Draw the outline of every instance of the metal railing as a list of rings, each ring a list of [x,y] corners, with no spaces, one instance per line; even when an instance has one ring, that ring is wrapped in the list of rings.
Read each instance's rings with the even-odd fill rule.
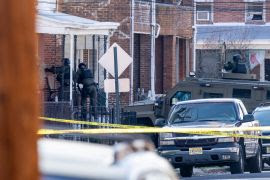
[[[73,120],[102,123],[115,124],[134,125],[138,125],[135,112],[127,112],[122,109],[120,114],[120,118],[118,121],[115,117],[115,109],[113,106],[111,107],[100,106],[94,107],[96,110],[96,117],[92,116],[91,112],[87,111],[87,118],[85,119],[82,118],[82,106],[71,106],[69,102],[43,102],[43,116],[45,117],[61,119]],[[134,138],[134,136],[126,135],[117,135],[113,134],[105,135],[94,135],[72,134],[67,134],[63,135],[50,135],[44,136],[48,138],[69,139],[67,140],[84,141],[97,143],[108,144],[112,144],[117,141],[121,141],[127,139]],[[43,126],[48,129],[78,129],[101,128],[109,128],[105,126],[96,126],[76,124],[65,123],[50,121],[44,121]],[[89,104],[87,104],[87,108],[89,111]],[[140,137],[142,135],[137,135],[136,138]]]

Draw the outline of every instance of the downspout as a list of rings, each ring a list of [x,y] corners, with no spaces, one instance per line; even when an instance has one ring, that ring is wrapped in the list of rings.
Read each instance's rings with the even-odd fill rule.
[[[193,22],[194,26],[194,30],[193,45],[193,72],[196,72],[196,46],[197,36],[197,32],[196,17],[197,13],[196,12],[196,2],[194,2],[194,18],[193,16],[194,24]]]
[[[72,84],[73,82],[73,78],[74,62],[74,36],[73,34],[69,34],[70,36],[70,94],[69,101],[70,99],[70,104],[73,110],[73,96],[72,96],[73,94],[72,89],[73,91],[72,86],[73,88]]]
[[[151,7],[151,99],[154,100],[155,98],[155,45],[156,31],[155,33],[156,25],[156,1],[154,0],[152,0]]]
[[[110,47],[110,39],[113,35],[113,30],[110,30],[109,35],[107,37],[106,48],[106,52]],[[109,105],[109,101],[108,103],[109,98],[109,94],[110,93],[106,92],[106,106],[108,109]],[[106,79],[110,78],[109,77],[109,74],[107,70],[106,72]]]
[[[134,83],[134,59],[133,59],[134,55],[134,18],[135,10],[134,12],[135,4],[135,0],[131,0],[131,16],[130,20],[131,22],[130,39],[130,53],[133,60],[132,62],[130,68],[130,80],[131,78],[130,83],[130,103],[133,103],[134,97],[134,89],[133,91]]]

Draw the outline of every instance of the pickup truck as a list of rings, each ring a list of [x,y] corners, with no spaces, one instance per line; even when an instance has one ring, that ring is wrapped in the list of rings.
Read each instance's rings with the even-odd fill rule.
[[[159,136],[159,144],[158,151],[160,155],[168,159],[175,168],[180,168],[180,175],[183,177],[191,177],[193,173],[193,166],[207,166],[211,165],[230,166],[230,170],[232,174],[240,174],[247,170],[253,173],[258,173],[262,171],[262,165],[261,140],[257,138],[242,138],[220,136],[191,134],[175,133],[161,133]],[[255,120],[253,115],[247,113],[247,111],[241,100],[230,98],[231,99],[220,98],[215,99],[206,99],[183,101],[173,106],[169,114],[167,121],[161,118],[156,120],[156,126],[168,128],[199,128],[221,128],[244,127],[252,127],[259,126],[259,122]],[[260,135],[260,131],[237,131],[241,134]]]

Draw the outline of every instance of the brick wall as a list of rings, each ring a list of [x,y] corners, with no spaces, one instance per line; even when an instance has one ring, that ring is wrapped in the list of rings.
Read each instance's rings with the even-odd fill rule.
[[[266,1],[265,3],[266,15],[265,13],[266,17],[266,22],[270,22],[270,1]]]
[[[226,23],[230,22],[245,23],[245,16],[246,4],[244,0],[215,0],[213,4],[213,22],[216,23]],[[265,1],[265,12],[266,22],[270,22],[270,1]],[[197,24],[209,24],[212,22],[204,21],[197,21]],[[261,24],[264,22],[256,21],[258,22],[252,21],[254,22],[248,22],[246,23],[257,24]],[[202,4],[204,3],[199,3]],[[210,3],[205,3],[208,4]]]
[[[158,43],[160,39],[157,39],[157,51],[156,49],[157,62],[156,67],[158,67],[156,71],[157,79],[156,87],[158,93],[171,88],[175,83],[175,77],[173,74],[172,69],[175,64],[175,46],[173,42],[175,43],[175,39],[172,35],[185,38],[192,38],[193,7],[187,7],[193,5],[187,1],[182,2],[187,6],[176,6],[177,0],[166,0],[166,3],[174,3],[173,5],[167,4],[157,4],[157,23],[161,25],[160,36],[165,35],[170,37],[162,43]],[[94,20],[103,21],[120,22],[120,27],[115,32],[110,40],[111,44],[117,42],[128,54],[130,50],[130,40],[129,36],[130,30],[130,0],[83,0],[79,2],[75,0],[61,0],[59,4],[62,12]],[[135,31],[140,34],[135,35],[134,54],[134,91],[136,91],[138,87],[144,88],[146,93],[150,88],[150,46],[150,35],[146,35],[150,33],[150,6],[149,2],[137,1],[135,7]],[[129,77],[129,69],[127,69],[121,77]],[[165,61],[163,62],[159,57],[163,54]],[[125,95],[121,95],[121,97],[128,97],[127,92]],[[123,104],[127,102],[128,98],[123,101]],[[162,63],[162,66],[158,66]]]
[[[155,58],[156,64],[156,80],[155,89],[157,94],[162,94],[163,92],[163,87],[164,81],[163,77],[164,71],[164,50],[163,52],[164,46],[164,36],[159,36],[156,40],[156,51],[155,55],[156,59]]]
[[[163,68],[164,66],[163,82],[163,86],[164,92],[166,92],[174,86],[176,82],[176,59],[175,54],[176,46],[176,37],[174,36],[164,36],[164,47],[166,47],[166,49],[164,49],[164,61]]]
[[[216,0],[214,4],[214,22],[245,22],[245,4],[243,0]],[[230,2],[232,3],[227,3]]]
[[[192,7],[184,6],[179,6],[167,4],[163,4],[161,3],[156,5],[156,15],[157,15],[156,19],[161,28],[160,31],[160,35],[174,35],[185,38],[192,38],[193,11],[192,13],[193,8]],[[135,9],[135,31],[137,32],[146,33],[150,33],[150,29],[151,17],[150,15],[151,13],[150,9],[151,5],[149,2],[138,1],[140,2],[136,2]]]
[[[61,66],[62,64],[62,38],[63,36],[58,35],[42,34],[38,34],[38,54],[40,61],[40,69],[41,79],[43,79],[41,86],[41,89],[44,89],[44,100],[48,100],[48,81],[47,77],[50,76],[57,77],[54,75],[51,74],[53,73],[48,73],[43,70],[47,67],[49,67],[48,68],[52,66]],[[59,86],[56,80],[53,84],[56,86],[52,88],[56,88]]]

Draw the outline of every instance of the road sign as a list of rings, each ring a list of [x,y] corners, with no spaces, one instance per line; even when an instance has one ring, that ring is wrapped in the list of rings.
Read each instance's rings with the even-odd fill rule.
[[[114,59],[114,47],[117,47],[117,52],[118,70],[118,77],[122,74],[127,67],[131,64],[133,60],[117,43],[114,43],[102,57],[100,58],[99,63],[102,66],[114,77],[115,77]]]
[[[115,79],[105,79],[104,82],[104,91],[107,93],[113,93],[117,92],[115,90]],[[130,90],[129,82],[130,84],[130,82],[128,78],[122,78],[124,79],[119,79],[119,92],[129,92]]]

